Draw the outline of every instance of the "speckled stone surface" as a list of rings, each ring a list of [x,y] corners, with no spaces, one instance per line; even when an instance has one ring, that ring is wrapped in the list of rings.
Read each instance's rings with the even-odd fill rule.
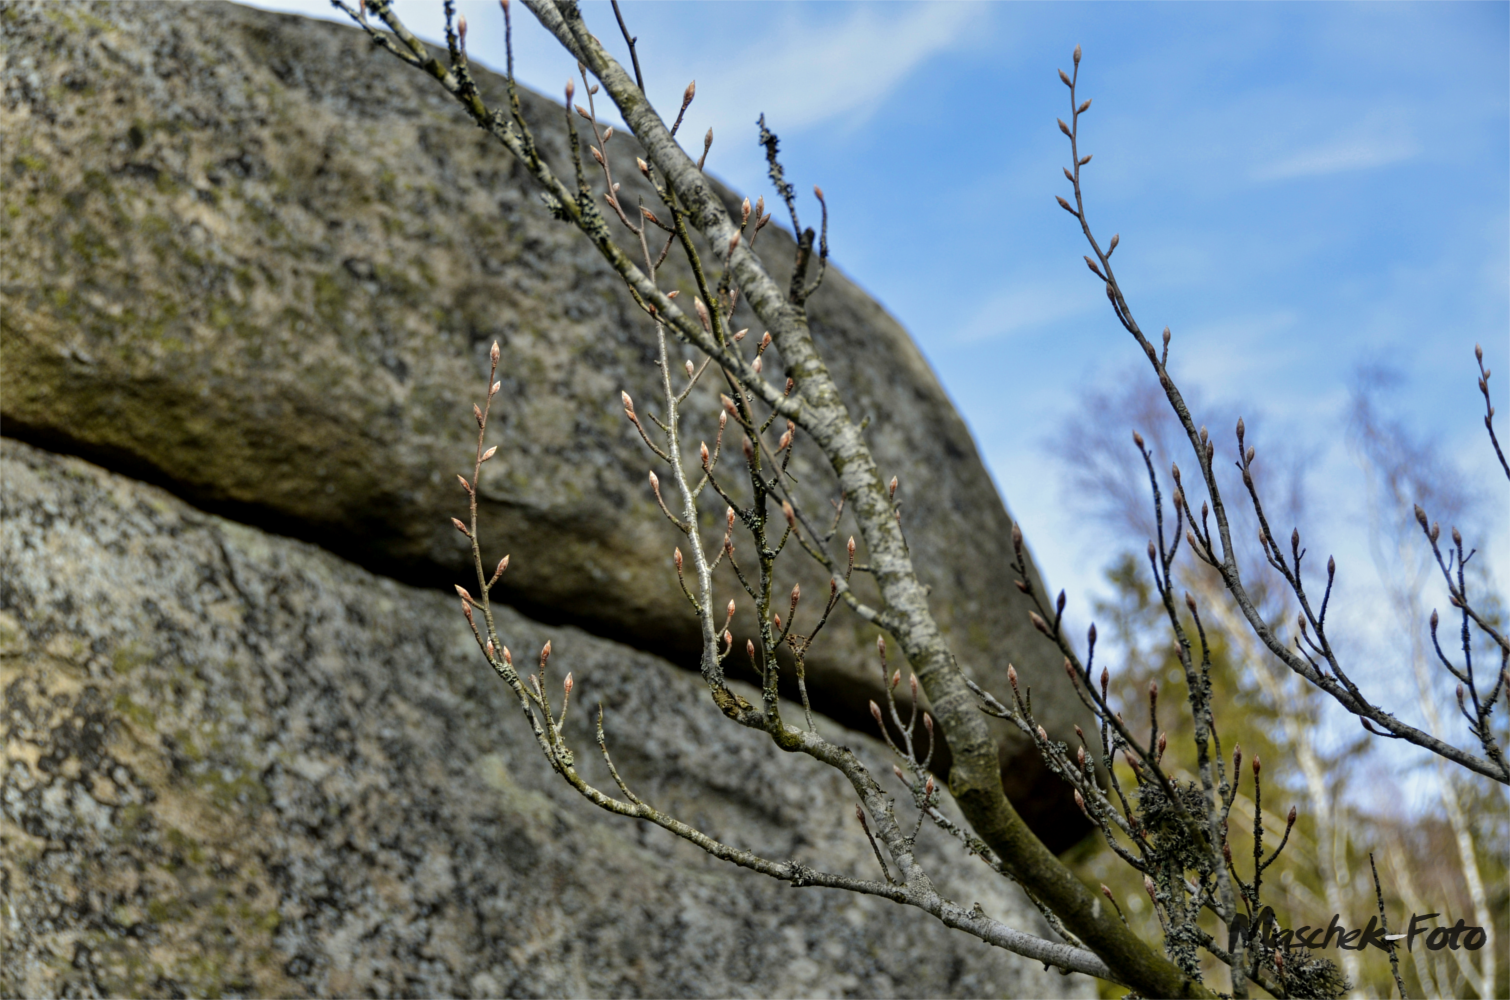
[[[620,409],[621,388],[655,413],[654,332],[582,234],[550,219],[528,177],[424,75],[375,50],[355,28],[216,3],[0,3],[0,132],[4,136],[0,335],[0,412],[9,435],[165,486],[201,508],[315,543],[380,573],[449,589],[467,554],[449,521],[462,499],[451,474],[465,468],[489,343],[501,343],[505,405],[493,431],[500,451],[481,481],[483,523],[515,559],[501,596],[523,612],[695,664],[696,634],[667,564],[677,537],[659,517],[645,482],[649,456]],[[906,331],[835,266],[810,306],[814,334],[888,478],[897,474],[908,540],[942,628],[963,666],[987,687],[1004,692],[1009,660],[1032,687],[1041,721],[1063,739],[1081,713],[1052,646],[1032,629],[1008,568],[1010,519],[963,423]],[[821,711],[858,728],[877,689],[872,629],[841,615],[808,657],[808,684]],[[1054,847],[1069,846],[1086,825],[1028,743],[1002,725],[1008,794]],[[555,169],[569,173],[562,108],[528,93],[524,109]],[[827,510],[833,475],[800,440],[794,467],[812,509]],[[622,134],[608,146],[627,204],[656,201],[633,167],[634,140]],[[715,379],[693,401],[688,449],[714,433]],[[758,242],[778,277],[788,270],[792,244],[776,222]],[[784,566],[782,584],[823,594],[828,579],[800,557]],[[720,123],[711,170],[724,143],[755,141],[743,123]],[[695,287],[675,254],[664,276],[689,298]],[[721,506],[704,509],[709,536],[721,536]],[[482,72],[481,90],[496,102],[501,81]],[[1004,476],[1004,490],[1041,489]],[[762,329],[742,310],[736,324]]]
[[[662,831],[596,811],[548,770],[507,690],[479,658],[452,599],[372,574],[316,547],[207,515],[154,487],[7,439],[1,441],[0,638],[6,755],[0,845],[5,910],[0,992],[7,996],[1093,996],[1089,981],[1052,974],[887,902],[783,885],[710,859]],[[516,651],[553,639],[555,679],[571,669],[578,683],[570,733],[587,774],[607,783],[590,741],[588,707],[601,701],[618,766],[642,797],[735,844],[831,870],[873,874],[874,860],[852,817],[853,796],[839,776],[726,722],[688,671],[566,626],[548,628],[503,610],[501,628]],[[925,856],[943,891],[1027,929],[1038,920],[1018,894],[934,833],[924,832]],[[875,740],[833,729],[883,771],[890,768]]]

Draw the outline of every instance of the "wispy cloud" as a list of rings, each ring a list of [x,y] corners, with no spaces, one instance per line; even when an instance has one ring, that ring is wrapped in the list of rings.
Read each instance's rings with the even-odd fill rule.
[[[1412,159],[1421,152],[1421,146],[1406,123],[1396,116],[1385,117],[1376,113],[1346,132],[1322,142],[1279,157],[1256,168],[1252,173],[1253,179],[1260,181],[1286,180],[1372,169]]]
[[[954,344],[965,345],[1009,338],[1030,333],[1059,322],[1093,312],[1100,306],[1095,295],[1087,295],[1086,283],[1033,283],[1023,282],[998,290],[972,312],[950,338]]]
[[[731,118],[747,117],[736,112],[757,103],[772,121],[787,129],[802,129],[842,120],[850,127],[864,123],[920,65],[967,40],[971,28],[989,14],[985,8],[968,4],[925,3],[912,5],[856,6],[847,8],[841,20],[823,22],[800,5],[764,31],[759,58],[740,62],[724,62],[700,68],[709,86],[699,85],[715,103],[729,107]]]

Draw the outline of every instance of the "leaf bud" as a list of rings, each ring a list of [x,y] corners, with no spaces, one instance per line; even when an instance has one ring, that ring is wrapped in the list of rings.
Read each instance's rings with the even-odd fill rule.
[[[1042,617],[1038,615],[1036,611],[1029,611],[1029,617],[1034,627],[1046,636],[1050,636],[1051,633],[1047,624]]]
[[[1462,543],[1462,537],[1458,528],[1454,527],[1451,532],[1451,536],[1455,545],[1461,547]]]
[[[1087,807],[1080,791],[1077,789],[1073,791],[1074,800],[1081,811],[1089,818]]]
[[[637,167],[643,175],[648,177],[650,172],[649,166],[644,159],[636,157],[636,163]]]
[[[1414,506],[1414,514],[1417,521],[1424,530],[1428,522],[1427,517],[1421,506],[1418,504]]]
[[[1058,70],[1061,81],[1067,86],[1072,86],[1072,82],[1069,76],[1062,70]]]
[[[924,790],[924,797],[925,801],[932,797],[935,787],[935,778],[930,773],[926,780]]]
[[[575,84],[573,80],[569,78],[565,86],[566,103],[570,106],[575,92]]]
[[[1076,110],[1076,115],[1081,114],[1088,110],[1091,105],[1091,99],[1086,99]]]
[[[1255,754],[1251,765],[1255,778],[1259,776],[1261,771],[1261,761],[1259,756]]]
[[[1077,44],[1074,50],[1073,57],[1074,62],[1078,67],[1078,63],[1081,61],[1082,55],[1081,47]]]
[[[1157,741],[1157,753],[1160,759],[1165,754],[1168,742],[1168,736],[1166,731],[1160,731]]]
[[[1070,127],[1061,119],[1057,119],[1058,124],[1062,132],[1067,136],[1073,136]]]
[[[492,365],[496,366],[500,357],[500,348],[498,342],[495,340],[490,349],[490,361]]]
[[[489,395],[491,397],[497,394],[501,389],[501,381],[495,381],[490,388]]]
[[[871,714],[876,721],[883,726],[881,710],[875,699],[869,700],[869,707]],[[753,643],[751,647],[753,651]]]
[[[552,651],[552,644],[550,640],[547,640],[542,649],[540,656],[540,661],[542,669],[544,668],[546,662],[550,656]]]
[[[709,465],[711,456],[708,448],[705,442],[700,442],[700,447],[699,452],[702,467],[706,469]]]
[[[684,561],[682,553],[678,546],[674,551],[673,559],[674,565],[678,572],[682,571]]]
[[[1185,602],[1187,606],[1192,613],[1197,613],[1197,607],[1196,602],[1192,594],[1188,590],[1185,593]]]
[[[454,517],[451,519],[453,524],[461,533],[470,538],[471,534],[466,525],[459,519]]]
[[[689,83],[684,92],[682,103],[683,110],[691,103],[695,96],[696,90],[696,86],[695,79]]]
[[[1293,825],[1297,818],[1297,808],[1292,805],[1287,817],[1287,825]]]
[[[1135,430],[1133,433],[1133,439],[1136,445],[1140,450],[1146,446],[1143,438],[1139,432]]]
[[[1048,736],[1043,726],[1039,725],[1036,731],[1040,740],[1046,743],[1048,742]]]
[[[1433,543],[1437,542],[1440,535],[1440,527],[1438,522],[1433,522],[1429,532],[1429,538]]]
[[[570,671],[566,676],[563,682],[563,686],[564,694],[569,695],[574,686],[573,674]]]
[[[463,600],[469,603],[475,603],[469,592],[465,588],[460,585],[454,585],[457,593]]]
[[[795,528],[796,524],[795,513],[790,503],[784,500],[782,503],[782,511],[789,526]]]
[[[851,561],[853,560],[856,549],[856,543],[854,537],[850,535],[846,546],[848,555]]]
[[[924,725],[929,734],[931,740],[934,730],[934,724],[930,714],[925,712],[923,716]]]
[[[1018,676],[1014,665],[1009,664],[1007,673],[1010,684],[1015,692],[1018,688]]]
[[[751,204],[749,199],[744,197],[741,207],[741,229],[747,223],[751,212]]]
[[[494,644],[492,640],[488,639],[485,644],[484,649],[485,655],[491,660],[494,658],[495,650]]]
[[[472,488],[468,480],[462,475],[458,474],[457,477],[463,488],[470,493]]]
[[[900,683],[900,670],[895,670],[889,684],[890,688],[894,691]]]
[[[705,331],[711,331],[711,322],[709,313],[707,308],[700,298],[694,296],[694,305],[696,313]]]
[[[1088,629],[1088,643],[1093,646],[1097,640],[1096,626],[1093,621]]]
[[[484,418],[480,407],[474,403],[474,417],[480,429],[484,424]]]
[[[747,654],[751,661],[755,662],[755,648],[753,640],[747,640]]]
[[[1437,629],[1439,624],[1439,617],[1438,612],[1434,609],[1431,614],[1429,621],[1430,627],[1434,633]]]
[[[496,453],[499,447],[495,445],[486,450],[481,457],[481,461],[485,462],[490,460]]]
[[[898,478],[894,475],[889,483],[888,490],[889,488],[889,495],[893,500],[898,487]]]

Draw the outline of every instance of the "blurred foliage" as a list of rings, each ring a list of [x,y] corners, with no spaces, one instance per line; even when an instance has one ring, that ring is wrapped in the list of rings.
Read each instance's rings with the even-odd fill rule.
[[[1403,932],[1411,914],[1441,913],[1420,925],[1450,927],[1460,918],[1474,926],[1474,910],[1454,831],[1439,802],[1420,813],[1365,811],[1355,790],[1367,781],[1370,802],[1403,802],[1402,773],[1377,773],[1365,737],[1320,749],[1312,738],[1321,732],[1322,701],[1256,648],[1245,632],[1228,629],[1240,623],[1210,610],[1223,599],[1210,579],[1184,580],[1198,596],[1211,653],[1214,708],[1223,759],[1230,779],[1233,746],[1243,747],[1239,794],[1231,815],[1231,837],[1239,876],[1250,881],[1253,873],[1254,757],[1262,760],[1263,847],[1266,858],[1282,838],[1290,806],[1298,806],[1298,821],[1280,858],[1263,874],[1262,901],[1274,908],[1280,928],[1328,927],[1334,911],[1345,928],[1363,928],[1378,909],[1368,854],[1376,855],[1390,933]],[[1194,778],[1195,754],[1185,680],[1164,609],[1140,558],[1126,553],[1106,573],[1115,595],[1095,608],[1104,651],[1121,653],[1112,665],[1111,695],[1135,734],[1149,734],[1149,684],[1159,683],[1158,722],[1170,741],[1165,763],[1182,778]],[[1496,930],[1493,946],[1500,952],[1493,986],[1482,982],[1485,951],[1428,951],[1418,936],[1409,955],[1401,950],[1400,971],[1409,996],[1510,997],[1510,963],[1502,956],[1509,938],[1506,851],[1510,841],[1510,814],[1502,788],[1442,769],[1457,794]],[[1132,927],[1149,941],[1163,938],[1139,874],[1110,851],[1098,835],[1084,842],[1069,860],[1087,884],[1108,886]],[[1335,947],[1314,953],[1342,964],[1354,982],[1356,996],[1396,995],[1387,954],[1376,949],[1343,952]],[[1227,971],[1209,961],[1208,982],[1219,989],[1228,983]],[[1118,775],[1125,788],[1133,786],[1133,775],[1119,757]],[[1102,996],[1122,996],[1124,988],[1102,982]],[[1208,912],[1201,924],[1214,934],[1218,924]]]

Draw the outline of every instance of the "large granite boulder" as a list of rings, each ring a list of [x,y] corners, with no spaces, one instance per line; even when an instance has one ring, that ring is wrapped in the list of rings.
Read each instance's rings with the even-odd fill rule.
[[[1095,996],[1090,980],[1062,976],[948,930],[924,914],[875,899],[787,886],[712,859],[663,831],[597,810],[557,778],[543,760],[510,693],[480,658],[453,599],[370,573],[319,548],[204,514],[157,488],[10,440],[1,440],[0,660],[5,696],[0,872],[6,902],[0,996]],[[590,708],[601,702],[615,763],[642,796],[731,843],[832,870],[875,877],[875,860],[852,814],[854,797],[838,774],[799,756],[772,753],[764,735],[735,728],[717,712],[695,674],[568,626],[548,628],[504,609],[499,627],[521,653],[553,638],[556,663],[579,681],[567,729],[587,775],[611,788],[591,738]],[[1039,921],[1023,897],[932,830],[919,843],[943,891],[1026,929]],[[888,752],[873,739],[831,728],[884,773]]]
[[[500,452],[481,481],[482,515],[490,557],[513,554],[501,597],[519,610],[694,665],[697,630],[668,566],[676,533],[659,517],[645,483],[649,457],[619,409],[621,388],[656,412],[653,331],[581,234],[550,219],[525,174],[426,77],[375,50],[356,29],[217,3],[5,3],[3,7],[3,229],[0,406],[7,434],[162,485],[204,509],[316,543],[375,571],[418,585],[445,587],[468,578],[465,542],[448,523],[465,500],[452,474],[469,468],[475,430],[470,413],[495,338],[504,348]],[[1032,630],[1008,569],[1010,519],[963,423],[903,328],[833,268],[811,307],[815,335],[868,432],[883,470],[900,478],[904,525],[939,618],[966,670],[1000,692],[1010,659],[1034,688],[1036,708],[1054,733],[1066,735],[1079,710],[1052,647]],[[819,711],[859,728],[878,686],[873,630],[844,615],[810,654],[809,685]],[[1066,847],[1086,829],[1057,779],[1045,773],[1030,745],[1002,727],[1004,773],[1012,799],[1051,845]],[[525,111],[556,169],[569,171],[561,106],[526,93]],[[826,509],[832,478],[815,452],[802,449],[793,466],[815,508]],[[823,594],[828,580],[799,553],[787,561],[780,584]],[[643,196],[627,136],[609,146],[628,204]],[[760,239],[775,271],[789,268],[791,237],[772,226]],[[692,437],[710,437],[716,386],[706,379]],[[667,279],[692,293],[687,269],[674,265]],[[489,100],[500,100],[500,80],[479,74]],[[720,510],[708,507],[708,534],[717,537]]]

